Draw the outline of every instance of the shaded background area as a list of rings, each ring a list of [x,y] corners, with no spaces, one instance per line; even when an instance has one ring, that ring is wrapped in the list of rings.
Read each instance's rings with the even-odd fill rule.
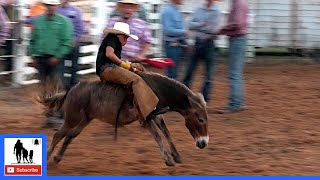
[[[246,102],[247,110],[239,113],[219,115],[212,112],[218,107],[224,106],[227,101],[229,86],[227,78],[227,66],[220,62],[216,67],[213,96],[213,100],[208,105],[210,142],[208,148],[202,150],[196,149],[195,143],[184,124],[182,117],[176,113],[169,113],[165,115],[166,122],[176,145],[182,157],[183,164],[179,164],[174,168],[167,168],[162,159],[157,145],[147,130],[141,128],[137,122],[122,128],[118,129],[118,142],[113,140],[114,129],[111,125],[95,120],[72,142],[60,164],[54,165],[52,161],[48,162],[48,175],[186,175],[320,175],[320,131],[319,124],[320,114],[319,110],[320,94],[320,65],[299,59],[299,61],[292,61],[294,57],[257,57],[257,61],[246,66],[245,71]],[[48,135],[48,144],[51,143],[54,131],[40,128],[43,116],[41,115],[42,107],[34,102],[32,96],[36,91],[36,85],[16,89],[8,88],[0,88],[0,129],[1,133],[43,133]],[[197,72],[192,88],[196,93],[200,88],[203,75],[200,67]],[[97,80],[96,76],[85,76],[81,80]],[[61,147],[60,143],[57,148]]]

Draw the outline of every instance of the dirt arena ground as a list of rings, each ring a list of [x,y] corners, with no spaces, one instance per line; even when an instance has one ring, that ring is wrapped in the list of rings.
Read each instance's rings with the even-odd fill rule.
[[[160,155],[158,146],[147,130],[141,128],[137,122],[119,129],[118,142],[113,140],[114,129],[109,125],[95,120],[73,141],[60,164],[56,165],[49,161],[47,175],[320,175],[320,64],[304,63],[290,63],[278,61],[270,61],[279,57],[268,59],[262,63],[260,62],[248,64],[245,69],[245,80],[247,110],[239,113],[223,115],[212,113],[216,108],[224,106],[227,102],[228,92],[227,67],[223,64],[217,64],[214,83],[213,100],[208,105],[210,141],[208,147],[203,150],[196,149],[195,143],[184,124],[182,117],[176,113],[168,113],[165,118],[173,139],[183,159],[183,164],[177,164],[175,168],[167,168]],[[36,86],[29,86],[21,88],[0,88],[0,132],[5,134],[10,133],[43,133],[48,135],[48,145],[55,131],[40,128],[42,122],[41,107],[33,102],[32,95]],[[197,93],[202,79],[201,69],[197,74],[192,89]]]

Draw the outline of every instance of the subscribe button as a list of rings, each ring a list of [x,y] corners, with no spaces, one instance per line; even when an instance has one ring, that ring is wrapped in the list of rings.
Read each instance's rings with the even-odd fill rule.
[[[40,175],[42,174],[42,170],[41,165],[5,165],[5,175],[36,175]]]

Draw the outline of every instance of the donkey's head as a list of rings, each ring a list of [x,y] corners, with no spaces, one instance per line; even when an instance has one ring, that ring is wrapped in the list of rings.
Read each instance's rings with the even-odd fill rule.
[[[196,142],[196,146],[200,148],[201,149],[205,148],[208,144],[209,140],[208,129],[208,123],[206,107],[206,103],[201,93],[197,96],[188,96],[189,105],[187,106],[190,107],[186,109],[180,114],[185,118],[185,122],[186,126]]]
[[[189,130],[191,134],[196,141],[196,146],[202,149],[207,146],[209,140],[208,131],[208,124],[206,107],[206,103],[201,93],[197,97],[188,87],[177,81],[158,74],[152,73],[145,73],[137,72],[147,83],[157,95],[159,99],[158,105],[165,107],[165,106],[169,106],[172,111],[179,112],[185,119],[186,126]]]

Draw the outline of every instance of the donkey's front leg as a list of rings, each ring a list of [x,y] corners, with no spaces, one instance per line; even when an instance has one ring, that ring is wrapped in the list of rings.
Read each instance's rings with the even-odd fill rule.
[[[162,116],[160,115],[158,115],[154,120],[157,125],[164,135],[170,147],[170,150],[175,162],[178,163],[182,163],[181,157],[179,153],[178,153],[176,148],[171,138],[170,132],[169,132],[168,128],[167,128]]]
[[[150,132],[154,138],[155,140],[158,144],[160,148],[160,152],[163,158],[164,159],[167,166],[174,166],[175,163],[174,162],[168,154],[167,151],[165,151],[162,141],[161,137],[158,132],[153,120],[147,120],[147,123],[146,121],[145,126]]]

